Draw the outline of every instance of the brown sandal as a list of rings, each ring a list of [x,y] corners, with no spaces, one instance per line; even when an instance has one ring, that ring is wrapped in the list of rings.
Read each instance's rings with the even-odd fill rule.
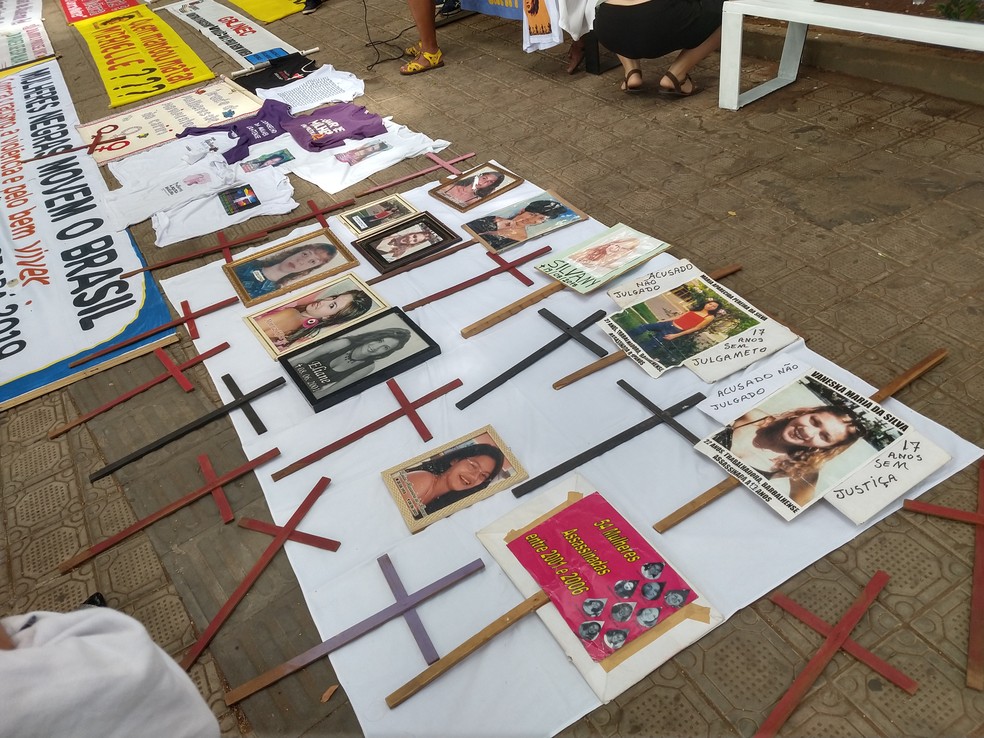
[[[689,75],[686,75],[683,81],[678,80],[677,77],[667,70],[663,76],[671,81],[673,88],[671,89],[665,88],[660,85],[658,88],[658,93],[664,95],[678,97],[688,97],[699,92],[699,89]],[[691,85],[691,90],[687,92],[683,90],[683,85],[689,81]]]
[[[633,68],[625,75],[621,90],[627,94],[636,94],[642,92],[642,85],[634,87],[629,87],[629,79],[637,74],[642,78],[642,70],[637,68]]]

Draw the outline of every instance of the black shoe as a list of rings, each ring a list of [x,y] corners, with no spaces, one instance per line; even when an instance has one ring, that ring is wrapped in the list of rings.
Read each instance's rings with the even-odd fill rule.
[[[460,0],[445,0],[438,11],[438,15],[445,17],[458,13],[461,9]]]
[[[81,603],[80,608],[89,607],[106,607],[108,603],[103,594],[99,592],[95,592],[88,598]]]
[[[311,14],[315,12],[320,6],[324,0],[305,0],[303,9],[301,14]]]

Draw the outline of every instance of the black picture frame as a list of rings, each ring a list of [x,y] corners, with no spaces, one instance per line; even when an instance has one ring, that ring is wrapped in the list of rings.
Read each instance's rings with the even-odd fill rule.
[[[441,353],[441,347],[398,308],[392,308],[279,358],[281,365],[315,412],[320,412],[421,364]],[[399,344],[402,339],[401,344],[382,356],[379,352],[393,341]],[[349,352],[357,348],[363,349],[354,355]]]
[[[370,235],[355,240],[351,243],[367,258],[380,273],[386,273],[435,253],[461,241],[462,237],[443,224],[429,212],[423,211],[397,222]],[[411,234],[416,232],[427,236],[427,241],[418,246],[413,246],[398,254],[392,255],[385,252],[391,238]]]

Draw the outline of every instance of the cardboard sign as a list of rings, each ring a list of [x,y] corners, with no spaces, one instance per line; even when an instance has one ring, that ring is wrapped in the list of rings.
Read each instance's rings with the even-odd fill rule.
[[[214,78],[212,71],[172,29],[152,11],[142,6],[136,6],[112,13],[77,22],[74,26],[82,35],[88,45],[113,107],[129,103],[192,84]]]

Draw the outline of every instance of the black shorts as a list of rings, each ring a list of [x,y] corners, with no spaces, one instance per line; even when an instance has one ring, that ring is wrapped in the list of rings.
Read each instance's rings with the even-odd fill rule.
[[[660,57],[677,50],[693,48],[700,45],[720,27],[721,21],[723,0],[649,0],[638,5],[624,6],[602,3],[597,7],[594,25],[594,30],[600,43],[612,52],[632,59]]]

